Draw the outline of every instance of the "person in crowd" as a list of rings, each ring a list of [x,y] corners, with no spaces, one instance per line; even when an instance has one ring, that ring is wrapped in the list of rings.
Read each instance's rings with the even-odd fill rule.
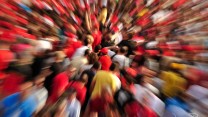
[[[100,55],[99,62],[100,62],[102,66],[101,65],[102,69],[101,67],[102,70],[107,70],[108,71],[110,67],[112,62],[111,58],[107,55],[108,53],[108,49],[106,48],[102,48],[100,52],[101,56]]]
[[[59,74],[63,69],[62,63],[65,56],[63,52],[61,51],[57,51],[55,54],[55,62],[49,67],[51,68],[49,68],[52,73],[48,76],[45,78],[44,83],[45,88],[48,90],[49,95],[50,95],[52,88],[51,90],[52,86],[53,80],[55,76]]]
[[[20,90],[22,91],[13,94],[6,97],[2,100],[1,99],[0,106],[1,110],[0,115],[4,117],[18,116],[31,117],[33,115],[37,108],[37,103],[35,95],[32,95],[32,91],[33,83],[31,82],[25,82],[20,85]]]
[[[85,51],[88,49],[90,49],[90,45],[91,47],[90,42],[91,40],[87,38],[85,40],[84,38],[83,45],[84,46],[82,46],[76,50],[71,59],[73,60],[74,59],[77,57],[84,56]]]
[[[77,69],[76,75],[79,75],[81,71],[81,67],[84,65],[88,64],[89,63],[88,59],[90,54],[90,50],[88,49],[86,49],[83,56],[76,57],[69,63]]]
[[[84,111],[87,106],[89,100],[91,96],[90,87],[92,82],[95,75],[101,68],[101,64],[99,62],[95,62],[92,67],[91,69],[83,71],[82,74],[82,76],[87,75],[88,79],[88,81],[86,85],[87,91],[84,104],[83,107],[83,109]]]
[[[176,63],[171,63],[170,66],[170,71],[166,72],[162,72],[160,78],[164,80],[165,81],[163,86],[162,89],[162,93],[164,97],[163,98],[169,97],[173,97],[177,95],[177,92],[185,90],[187,83],[186,79],[185,79],[179,71],[183,69],[184,69],[184,65]]]
[[[66,90],[67,96],[68,94],[67,98],[66,107],[67,105],[66,109],[66,113],[67,117],[69,116],[72,117],[79,117],[80,116],[81,106],[80,102],[76,99],[76,95],[77,95],[76,89],[70,88]]]
[[[117,54],[114,54],[111,58],[113,62],[118,62],[120,67],[120,69],[127,67],[129,67],[130,62],[129,58],[126,57],[126,56],[128,49],[127,47],[123,46],[122,48],[121,46]]]
[[[69,81],[72,80],[76,71],[76,67],[75,69],[72,65],[69,65],[67,69],[63,72],[60,73],[56,76],[55,77],[53,80],[52,88],[51,93],[49,96],[48,100],[48,104],[50,104],[55,103],[65,90],[68,85]]]
[[[93,65],[94,63],[98,61],[98,57],[96,53],[93,52],[89,54],[88,59],[88,64],[82,65],[80,69],[80,73],[81,73],[85,70],[86,70],[90,69]]]
[[[78,80],[77,81],[73,81],[69,82],[68,86],[66,87],[69,88],[74,88],[76,90],[77,94],[77,98],[81,104],[82,106],[85,100],[87,89],[85,85],[86,85],[88,81],[88,77],[87,74],[82,74]]]

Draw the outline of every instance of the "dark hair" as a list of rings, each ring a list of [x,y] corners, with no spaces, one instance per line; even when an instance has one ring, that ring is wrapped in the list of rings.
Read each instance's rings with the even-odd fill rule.
[[[93,52],[89,54],[88,58],[89,64],[93,64],[98,61],[98,55],[95,53]]]
[[[100,45],[96,45],[98,46],[95,46],[94,52],[96,52],[96,53],[100,51],[102,48],[102,46]]]
[[[90,42],[90,40],[86,38],[87,39],[83,39],[85,40],[83,41],[85,46],[87,46]]]
[[[89,55],[90,54],[90,50],[88,49],[86,49],[84,55],[85,56]]]
[[[120,52],[122,53],[126,53],[127,51],[123,45],[121,48],[120,46]]]
[[[93,66],[91,67],[97,70],[101,67],[101,63],[99,62],[95,62]]]
[[[139,74],[133,79],[135,79],[135,83],[138,84],[142,84],[143,80],[143,75]]]
[[[112,63],[110,67],[110,71],[114,71],[119,69],[119,67],[117,63]]]

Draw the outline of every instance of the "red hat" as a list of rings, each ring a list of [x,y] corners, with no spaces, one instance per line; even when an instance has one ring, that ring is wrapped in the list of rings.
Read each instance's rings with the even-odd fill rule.
[[[100,52],[104,54],[107,54],[108,53],[108,49],[106,48],[102,48]]]

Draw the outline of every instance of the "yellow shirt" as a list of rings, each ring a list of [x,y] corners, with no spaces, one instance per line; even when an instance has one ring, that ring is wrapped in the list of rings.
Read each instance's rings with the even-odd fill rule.
[[[98,71],[95,76],[92,82],[93,84],[93,82],[95,83],[94,88],[92,92],[91,99],[95,99],[93,98],[101,96],[102,90],[103,88],[108,86],[113,91],[111,92],[115,92],[117,87],[116,82],[116,80],[111,72],[107,71],[106,71],[100,70],[102,71]]]
[[[187,81],[178,74],[173,72],[162,72],[161,77],[165,82],[164,87],[163,85],[162,91],[164,95],[169,97],[173,97],[177,95],[178,91],[182,91],[185,90],[186,82]]]
[[[106,21],[107,15],[107,8],[103,8],[101,12],[100,13],[99,18],[98,16],[98,21],[102,23],[104,25]]]

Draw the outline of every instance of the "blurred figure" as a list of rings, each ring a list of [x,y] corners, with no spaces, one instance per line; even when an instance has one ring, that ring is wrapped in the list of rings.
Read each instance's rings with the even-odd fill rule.
[[[37,108],[37,103],[35,95],[33,95],[31,94],[33,83],[31,82],[24,82],[20,87],[21,92],[16,93],[9,96],[5,98],[0,102],[1,108],[1,116],[5,117],[18,116],[27,117],[31,117],[36,110]]]
[[[129,58],[126,57],[126,56],[128,49],[127,47],[123,46],[124,47],[120,47],[119,52],[116,54],[115,54],[111,57],[112,61],[117,62],[119,63],[120,69],[127,67],[129,67],[130,62]]]
[[[68,86],[66,87],[69,88],[74,88],[76,90],[77,94],[76,96],[77,98],[81,104],[82,106],[85,100],[87,89],[85,85],[86,85],[88,81],[88,76],[86,74],[82,74],[84,75],[81,75],[79,79],[77,81],[73,81],[69,82]]]
[[[63,61],[65,57],[64,53],[62,51],[58,51],[56,52],[55,53],[55,60],[50,67],[51,68],[49,68],[52,73],[48,76],[45,78],[44,85],[45,87],[48,91],[49,95],[51,94],[52,86],[54,77],[61,72],[62,72],[63,68]]]
[[[90,87],[95,75],[101,68],[101,64],[99,62],[95,62],[92,67],[91,69],[83,71],[81,76],[87,75],[88,79],[86,86],[87,90],[87,91],[84,104],[83,106],[83,110],[85,110],[86,107],[91,96]]]
[[[65,90],[70,80],[72,80],[75,74],[76,70],[76,68],[75,68],[71,65],[69,65],[67,69],[63,72],[59,73],[53,80],[52,88],[51,93],[49,96],[48,101],[48,103],[49,105],[55,103]]]
[[[166,72],[165,71],[161,73],[161,77],[159,77],[165,81],[162,89],[162,93],[164,97],[164,98],[169,97],[173,97],[177,95],[177,92],[185,90],[187,83],[186,79],[181,75],[180,70],[184,69],[184,65],[175,63],[171,63],[170,66],[170,70]]]
[[[75,89],[71,88],[70,87],[67,91],[66,89],[67,96],[68,94],[67,102],[67,106],[66,110],[67,116],[65,117],[70,117],[68,116],[73,117],[80,117],[81,106],[80,102],[76,99],[76,95],[77,93]]]
[[[103,70],[104,70],[108,71],[110,67],[112,62],[111,58],[107,55],[108,53],[108,49],[106,48],[102,48],[100,52],[101,56],[100,55],[99,62],[100,62],[102,66],[101,65],[102,69]]]

